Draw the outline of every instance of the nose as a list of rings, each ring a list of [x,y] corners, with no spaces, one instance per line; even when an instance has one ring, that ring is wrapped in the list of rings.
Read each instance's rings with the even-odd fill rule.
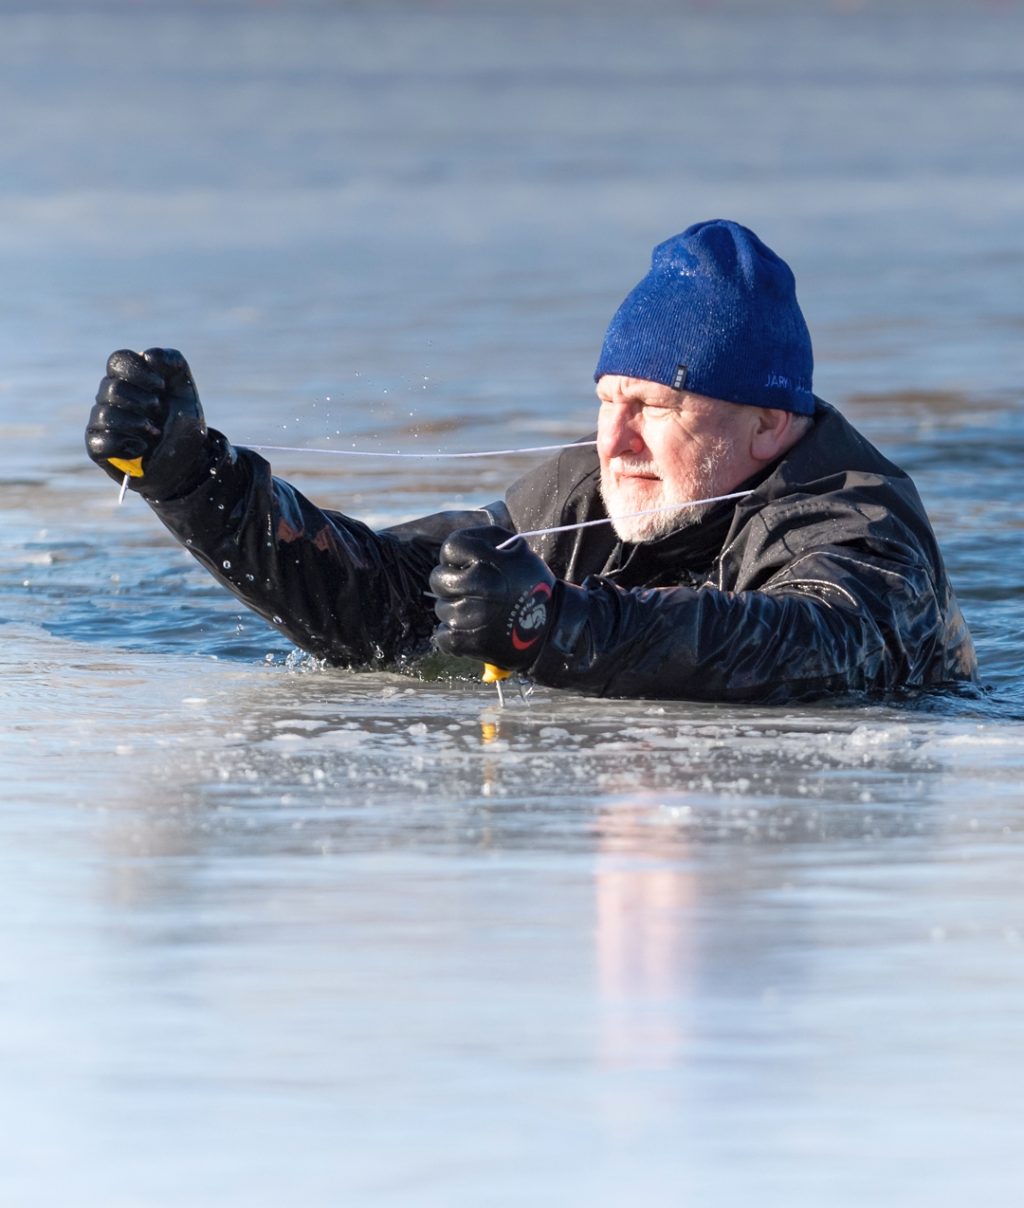
[[[642,433],[642,409],[637,403],[621,397],[616,397],[612,401],[603,403],[599,412],[598,435],[598,451],[605,460],[626,455],[639,456],[647,450]]]

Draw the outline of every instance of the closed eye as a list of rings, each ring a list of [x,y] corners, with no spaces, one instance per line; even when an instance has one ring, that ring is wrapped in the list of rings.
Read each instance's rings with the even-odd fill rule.
[[[679,416],[681,408],[675,405],[667,404],[644,404],[642,409],[645,420],[651,419],[660,421],[671,415]]]

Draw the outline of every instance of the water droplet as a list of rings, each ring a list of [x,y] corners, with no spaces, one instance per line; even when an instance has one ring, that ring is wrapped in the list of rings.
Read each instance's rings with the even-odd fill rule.
[[[228,560],[224,560],[222,563],[222,567],[227,570],[231,569],[231,562]]]

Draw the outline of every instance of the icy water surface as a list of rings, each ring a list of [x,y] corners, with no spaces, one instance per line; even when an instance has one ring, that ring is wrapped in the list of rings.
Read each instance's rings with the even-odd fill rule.
[[[0,695],[0,954],[0,1203],[14,1205],[805,1205],[1015,1203],[1024,1189],[1024,990],[1021,405],[1024,12],[1018,3],[545,4],[51,3],[0,11],[0,255],[6,287],[0,305]],[[107,353],[119,346],[179,345],[191,360],[211,422],[239,442],[441,451],[533,445],[578,437],[594,423],[590,377],[604,325],[661,237],[717,214],[745,220],[793,264],[817,351],[817,388],[916,477],[980,651],[984,697],[775,709],[591,700],[541,689],[502,708],[483,684],[317,669],[207,580],[145,510],[86,463],[80,435]],[[350,463],[288,453],[274,464],[315,497],[378,524],[496,497],[532,460]]]

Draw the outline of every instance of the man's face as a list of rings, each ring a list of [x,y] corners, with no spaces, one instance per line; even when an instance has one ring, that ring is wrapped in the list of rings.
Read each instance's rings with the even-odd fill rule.
[[[597,444],[600,462],[602,495],[610,517],[627,517],[612,522],[621,540],[636,543],[651,541],[681,527],[697,523],[708,508],[668,507],[729,492],[758,468],[750,455],[750,437],[757,409],[672,389],[659,383],[614,375],[603,375],[596,386],[600,403]],[[656,508],[667,509],[634,518],[628,514]]]

